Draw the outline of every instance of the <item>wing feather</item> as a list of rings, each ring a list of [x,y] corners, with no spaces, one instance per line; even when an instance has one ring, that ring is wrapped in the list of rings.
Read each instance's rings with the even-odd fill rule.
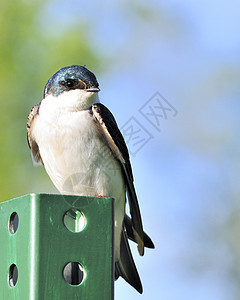
[[[132,226],[133,232],[135,239],[138,244],[138,250],[140,255],[144,255],[143,228],[139,206],[136,193],[133,182],[133,177],[131,165],[130,163],[128,150],[125,142],[123,137],[111,112],[103,104],[97,103],[92,106],[93,114],[98,122],[105,136],[109,146],[121,166],[126,185],[131,217],[132,217]]]
[[[27,120],[27,139],[29,147],[30,148],[33,160],[33,161],[36,165],[41,164],[43,164],[40,154],[38,145],[34,139],[32,135],[32,130],[35,118],[38,114],[39,106],[37,103],[30,111]]]

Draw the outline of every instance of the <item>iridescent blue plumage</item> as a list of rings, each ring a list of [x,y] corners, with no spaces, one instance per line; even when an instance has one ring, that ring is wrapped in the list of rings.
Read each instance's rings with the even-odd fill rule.
[[[99,85],[96,78],[94,74],[88,70],[85,66],[75,65],[74,65],[62,68],[55,73],[48,81],[44,89],[44,98],[48,95],[50,94],[56,97],[57,96],[63,92],[72,89],[86,89],[94,87],[94,88],[98,88]]]

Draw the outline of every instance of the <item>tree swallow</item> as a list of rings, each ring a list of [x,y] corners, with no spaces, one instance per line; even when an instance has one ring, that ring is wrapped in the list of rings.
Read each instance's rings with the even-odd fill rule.
[[[138,244],[139,255],[144,255],[144,247],[155,248],[149,236],[144,232],[136,193],[133,182],[133,176],[127,148],[123,137],[111,112],[104,105],[99,102],[98,93],[100,89],[95,75],[84,66],[74,65],[59,69],[49,80],[45,87],[42,101],[33,107],[29,113],[27,123],[27,131],[28,143],[31,150],[33,161],[44,165],[47,173],[58,190],[63,194],[105,197],[111,197],[115,199],[115,234],[114,241],[115,263],[115,279],[121,276],[140,293],[142,293],[142,285],[129,247],[128,238]],[[130,207],[131,218],[125,214],[126,196]]]

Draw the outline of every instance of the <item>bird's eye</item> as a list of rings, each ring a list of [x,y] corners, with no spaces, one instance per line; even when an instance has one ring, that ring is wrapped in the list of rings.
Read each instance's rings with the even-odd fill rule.
[[[72,80],[67,80],[66,82],[66,86],[70,88],[74,86],[74,81]]]

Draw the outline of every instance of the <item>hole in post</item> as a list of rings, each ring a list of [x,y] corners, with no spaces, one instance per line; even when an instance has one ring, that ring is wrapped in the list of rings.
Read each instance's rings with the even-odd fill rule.
[[[82,283],[85,277],[85,271],[79,262],[68,262],[63,269],[63,277],[65,281],[71,285],[78,285]]]
[[[67,229],[70,231],[75,233],[80,232],[85,228],[86,224],[86,219],[84,215],[80,210],[76,209],[70,209],[64,214],[63,218],[63,222]]]
[[[17,213],[15,212],[13,212],[10,217],[9,225],[9,229],[12,234],[16,233],[16,232],[18,228],[19,222],[19,218]]]
[[[16,285],[18,278],[18,270],[16,265],[14,264],[12,264],[9,269],[9,284],[12,288],[13,287]]]

